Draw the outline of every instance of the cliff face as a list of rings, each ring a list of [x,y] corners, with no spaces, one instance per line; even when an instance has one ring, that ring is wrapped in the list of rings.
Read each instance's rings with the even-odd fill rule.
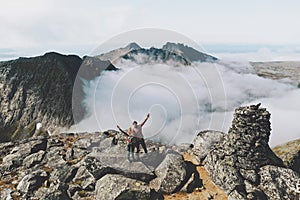
[[[42,56],[31,58],[20,58],[16,60],[8,61],[0,63],[0,92],[1,96],[0,107],[0,142],[27,137],[33,134],[35,128],[35,124],[39,122],[51,129],[55,129],[61,127],[67,127],[73,124],[73,120],[71,107],[72,103],[72,90],[74,81],[78,70],[82,62],[81,58],[77,56],[66,56],[55,53],[48,53]]]
[[[87,114],[86,109],[82,103],[85,94],[83,90],[84,80],[91,80],[100,75],[103,70],[118,70],[108,61],[103,61],[94,57],[84,57],[84,59],[74,55],[67,56],[56,53],[46,53],[45,55],[31,58],[20,58],[12,61],[0,62],[0,122],[0,142],[8,141],[30,137],[35,133],[36,127],[36,123],[42,123],[43,127],[52,132],[57,132],[62,128],[66,128],[83,119]]]

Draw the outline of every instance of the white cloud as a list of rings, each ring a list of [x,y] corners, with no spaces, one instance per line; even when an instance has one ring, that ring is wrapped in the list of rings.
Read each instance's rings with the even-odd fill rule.
[[[233,111],[236,107],[254,102],[263,102],[262,106],[267,107],[272,114],[272,121],[273,133],[271,144],[276,144],[299,137],[295,128],[300,129],[295,116],[299,111],[298,99],[299,91],[290,85],[259,77],[253,73],[250,64],[225,61],[218,64],[206,63],[195,63],[191,66],[182,66],[176,67],[164,64],[147,64],[139,65],[133,62],[121,61],[115,65],[123,69],[115,72],[105,72],[99,77],[91,82],[85,89],[87,96],[85,100],[86,104],[90,109],[92,115],[75,127],[80,131],[90,131],[114,129],[117,123],[126,128],[135,120],[141,122],[147,113],[151,112],[151,121],[146,124],[145,133],[147,137],[169,143],[191,142],[195,134],[201,130],[212,129],[227,132],[231,123]],[[279,135],[283,126],[289,136],[284,139]],[[292,113],[286,105],[293,102]],[[293,126],[285,126],[285,124],[293,124]],[[211,73],[216,69],[218,73]],[[219,73],[223,81],[219,78]],[[288,118],[289,114],[293,118]],[[226,96],[221,94],[225,92]]]

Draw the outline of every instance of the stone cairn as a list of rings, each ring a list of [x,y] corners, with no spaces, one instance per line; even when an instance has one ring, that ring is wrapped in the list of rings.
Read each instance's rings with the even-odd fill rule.
[[[260,179],[258,172],[260,167],[267,165],[283,166],[283,162],[273,153],[268,144],[271,129],[270,124],[270,113],[264,108],[259,108],[260,104],[243,107],[237,108],[235,112],[231,127],[223,142],[219,143],[214,150],[209,153],[205,160],[205,166],[213,180],[216,184],[221,186],[233,199],[259,199],[264,194],[258,189],[253,189],[254,188],[259,185]],[[250,193],[249,191],[249,187],[253,188]]]

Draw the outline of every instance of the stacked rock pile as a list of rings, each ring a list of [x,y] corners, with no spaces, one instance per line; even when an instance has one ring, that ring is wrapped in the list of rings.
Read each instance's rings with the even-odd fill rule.
[[[282,161],[273,153],[268,144],[271,129],[270,118],[270,113],[264,108],[259,108],[260,104],[245,107],[241,107],[235,110],[234,118],[230,129],[228,133],[229,140],[228,141],[228,146],[236,151],[237,162],[233,163],[237,166],[236,167],[246,170],[256,170],[265,165],[270,164],[279,166],[283,166]],[[256,179],[250,181],[254,182],[259,181]]]
[[[231,127],[223,142],[221,142],[210,152],[206,158],[206,164],[205,166],[210,173],[212,180],[226,191],[232,199],[265,199],[270,197],[266,195],[267,191],[262,191],[259,186],[262,182],[260,174],[263,174],[261,170],[263,166],[270,165],[275,166],[279,168],[283,167],[283,163],[281,159],[276,156],[270,148],[268,144],[271,129],[270,118],[270,113],[264,108],[259,108],[260,104],[237,108],[235,112]]]

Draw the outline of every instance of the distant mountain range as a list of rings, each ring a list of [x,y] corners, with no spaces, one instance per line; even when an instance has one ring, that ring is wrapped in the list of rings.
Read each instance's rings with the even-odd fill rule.
[[[88,114],[85,107],[82,102],[85,94],[83,90],[84,81],[92,80],[105,70],[119,70],[114,65],[115,61],[122,60],[130,60],[137,63],[164,63],[175,66],[182,65],[188,66],[193,62],[218,62],[217,58],[207,54],[198,51],[183,44],[168,42],[160,48],[153,47],[146,49],[133,42],[122,48],[117,49],[94,57],[88,56],[81,58],[75,55],[64,55],[57,53],[51,52],[44,55],[30,58],[21,58],[14,60],[0,62],[0,91],[1,95],[0,100],[0,142],[14,140],[29,137],[34,134],[35,125],[38,121],[43,124],[53,131],[69,127],[75,123],[81,121]],[[257,74],[264,77],[273,79],[282,78],[291,78],[294,82],[294,84],[298,84],[299,70],[299,63],[286,63],[289,67],[288,74],[277,74],[283,69],[281,67],[273,68],[274,63],[255,63],[251,63],[255,68]],[[275,63],[275,64],[283,67],[284,63]]]
[[[108,60],[112,62],[121,59],[130,60],[136,62],[140,64],[147,63],[166,63],[170,61],[176,63],[185,65],[189,65],[193,62],[214,62],[218,60],[217,58],[207,54],[200,52],[193,48],[179,43],[173,43],[167,42],[162,48],[158,48],[152,47],[148,49],[142,48],[138,44],[134,43],[129,43],[126,47],[113,50],[109,52],[101,54],[96,57],[102,60]]]

